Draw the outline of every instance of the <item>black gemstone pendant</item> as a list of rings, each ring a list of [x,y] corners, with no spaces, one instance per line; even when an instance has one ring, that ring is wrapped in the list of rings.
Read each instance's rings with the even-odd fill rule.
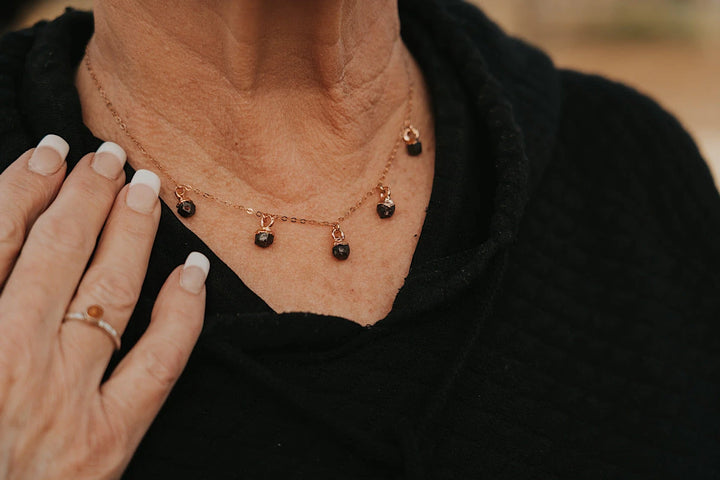
[[[273,244],[274,239],[274,235],[272,232],[260,230],[255,235],[255,245],[256,245],[262,248],[266,248]]]
[[[185,201],[178,202],[176,206],[178,214],[185,219],[194,215],[196,210],[195,204],[190,200],[183,200]]]
[[[377,206],[377,212],[380,218],[384,219],[392,217],[395,211],[395,204],[389,205],[380,202]]]
[[[196,207],[193,201],[185,197],[192,189],[189,185],[177,185],[174,192],[178,202],[176,205],[177,212],[181,217],[186,218],[190,217],[194,215],[196,211]]]
[[[349,257],[350,253],[350,249],[349,245],[345,241],[345,235],[340,226],[338,222],[333,227],[332,233],[331,233],[334,243],[332,250],[332,253],[335,258],[339,260],[345,260]]]
[[[422,144],[419,140],[414,143],[408,144],[406,145],[408,154],[412,156],[417,156],[421,154],[422,152]]]
[[[274,235],[271,228],[275,220],[273,216],[262,214],[260,218],[260,229],[256,231],[254,242],[258,247],[265,248],[269,247],[273,244],[274,240]]]
[[[380,202],[378,203],[376,208],[378,215],[381,219],[391,218],[395,212],[395,205],[394,201],[390,198],[390,188],[386,186],[380,186]]]
[[[420,136],[419,132],[416,128],[411,125],[405,127],[403,134],[403,139],[406,144],[407,151],[409,155],[414,156],[419,156],[422,152],[422,144],[420,140]]]
[[[350,251],[350,246],[346,243],[340,243],[334,245],[332,251],[334,257],[339,260],[345,260],[349,257]]]

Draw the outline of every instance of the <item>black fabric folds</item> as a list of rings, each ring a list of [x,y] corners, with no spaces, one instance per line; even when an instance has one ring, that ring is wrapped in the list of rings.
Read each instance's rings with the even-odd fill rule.
[[[706,164],[682,127],[655,103],[627,87],[596,77],[556,69],[545,54],[503,33],[475,7],[457,0],[399,0],[403,39],[421,68],[430,91],[436,128],[436,172],[427,216],[410,272],[389,316],[371,327],[362,327],[345,319],[304,313],[276,314],[165,207],[142,294],[123,340],[123,351],[110,363],[109,372],[142,335],[159,288],[170,271],[193,249],[207,254],[213,266],[207,283],[208,301],[205,328],[186,369],[128,467],[124,478],[470,479],[720,478],[720,198]],[[84,125],[73,77],[93,30],[91,13],[68,10],[62,17],[6,36],[0,41],[0,165],[4,168],[48,133],[60,134],[71,144],[70,166],[102,143]]]

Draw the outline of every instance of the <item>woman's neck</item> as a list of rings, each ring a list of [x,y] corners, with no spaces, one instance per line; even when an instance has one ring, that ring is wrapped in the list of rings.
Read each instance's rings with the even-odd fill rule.
[[[400,39],[396,0],[202,0],[182,1],[98,0],[95,10],[96,29],[88,51],[103,86],[129,126],[148,151],[162,153],[163,163],[181,181],[193,182],[208,190],[232,191],[280,206],[312,206],[314,199],[346,195],[360,185],[367,185],[382,168],[403,123],[408,92],[405,48]],[[79,69],[77,81],[86,121],[95,133],[129,145],[102,104],[85,69]],[[407,61],[414,84],[420,73]]]

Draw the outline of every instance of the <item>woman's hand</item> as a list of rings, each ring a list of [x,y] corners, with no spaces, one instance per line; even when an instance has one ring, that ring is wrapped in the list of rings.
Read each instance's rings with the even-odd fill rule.
[[[185,264],[170,275],[157,299],[148,330],[105,382],[100,382],[115,348],[112,333],[84,321],[63,320],[68,312],[86,312],[89,306],[98,305],[104,309],[103,317],[121,336],[139,296],[160,214],[158,177],[148,171],[138,170],[129,186],[123,187],[125,154],[118,145],[106,143],[96,153],[85,156],[65,180],[67,145],[61,138],[50,134],[38,146],[22,155],[0,177],[0,286],[0,479],[103,479],[120,477],[138,445],[184,367],[202,327],[205,303],[204,283],[208,269],[207,258],[192,253]]]

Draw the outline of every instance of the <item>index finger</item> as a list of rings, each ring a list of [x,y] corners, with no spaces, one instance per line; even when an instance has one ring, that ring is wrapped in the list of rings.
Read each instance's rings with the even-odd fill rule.
[[[57,135],[46,135],[36,147],[25,152],[0,175],[0,205],[8,206],[0,217],[0,285],[4,284],[22,247],[28,232],[38,217],[49,205],[55,197],[65,176],[66,167],[65,158],[69,150],[69,145]]]

